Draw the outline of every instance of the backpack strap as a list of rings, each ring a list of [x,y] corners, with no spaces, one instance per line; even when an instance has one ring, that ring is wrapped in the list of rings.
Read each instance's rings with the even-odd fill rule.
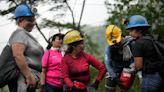
[[[154,46],[159,58],[163,61],[164,61],[164,59],[158,47],[157,46],[155,41],[159,40],[158,39],[158,36],[144,36],[140,39],[144,39],[149,40],[153,43],[153,47]]]

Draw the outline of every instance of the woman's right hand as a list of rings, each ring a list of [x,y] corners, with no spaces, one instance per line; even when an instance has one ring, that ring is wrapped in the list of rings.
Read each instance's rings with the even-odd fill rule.
[[[28,87],[35,87],[36,85],[36,80],[32,74],[30,74],[30,75],[26,77],[26,83]]]

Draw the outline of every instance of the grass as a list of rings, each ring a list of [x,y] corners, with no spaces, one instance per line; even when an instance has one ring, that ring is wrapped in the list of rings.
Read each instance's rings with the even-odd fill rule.
[[[130,92],[140,92],[140,83],[138,77],[136,76],[132,86],[130,90]],[[91,72],[91,78],[92,80],[90,81],[94,82],[96,77],[98,73],[98,71],[94,68],[92,67],[90,68]],[[97,91],[98,92],[105,92],[105,77],[101,82]],[[0,90],[0,92],[9,92],[8,87],[6,86]],[[116,92],[119,92],[120,90],[118,86]],[[39,92],[39,91],[40,90],[36,91]]]
[[[140,84],[138,76],[136,76],[134,81],[131,87],[130,92],[140,92]],[[98,92],[105,92],[105,76],[104,78],[101,82],[97,91]],[[91,77],[93,83],[98,73],[98,71],[94,68],[92,67],[90,68],[91,72]],[[118,88],[117,86],[116,92],[120,92],[119,86]]]

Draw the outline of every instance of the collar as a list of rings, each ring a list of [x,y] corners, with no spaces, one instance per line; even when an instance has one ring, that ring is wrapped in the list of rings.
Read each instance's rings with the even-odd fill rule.
[[[60,51],[62,50],[59,48],[51,47],[51,50]]]
[[[17,29],[23,30],[24,32],[29,34],[30,33],[23,28],[19,26],[18,27]]]

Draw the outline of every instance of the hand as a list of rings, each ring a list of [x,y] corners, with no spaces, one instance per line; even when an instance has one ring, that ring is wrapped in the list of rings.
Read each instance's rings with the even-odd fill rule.
[[[97,90],[99,85],[99,81],[97,79],[91,86]]]
[[[46,92],[45,85],[41,85],[41,91],[39,92]]]
[[[74,86],[78,89],[86,89],[86,85],[84,83],[76,81],[72,82],[74,83]]]
[[[28,87],[35,87],[36,85],[36,80],[32,74],[29,75],[31,76],[26,77],[26,83]]]

